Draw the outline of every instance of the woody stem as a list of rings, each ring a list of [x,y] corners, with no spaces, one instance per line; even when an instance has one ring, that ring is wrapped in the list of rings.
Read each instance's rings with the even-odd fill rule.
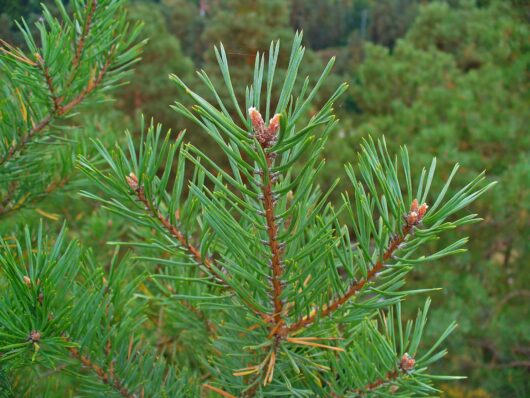
[[[331,304],[318,313],[318,317],[321,318],[329,316],[344,304],[366,285],[365,284],[373,280],[379,272],[383,270],[385,262],[391,258],[394,253],[412,231],[414,226],[408,223],[403,227],[401,236],[398,236],[392,239],[382,256],[372,268],[368,272],[366,277],[361,279],[350,286],[346,293],[334,299]],[[291,333],[296,331],[314,322],[317,317],[317,313],[314,313],[297,321],[289,327],[288,331]]]
[[[283,288],[281,280],[282,274],[282,266],[281,262],[282,250],[277,238],[278,232],[278,226],[275,219],[275,202],[272,190],[272,186],[273,182],[270,173],[275,155],[267,152],[266,157],[267,165],[269,172],[268,182],[264,186],[262,190],[263,196],[263,203],[267,227],[268,243],[271,253],[271,259],[270,263],[271,269],[271,282],[273,293],[274,315],[274,319],[276,326],[280,325],[282,321],[283,302],[281,296]]]

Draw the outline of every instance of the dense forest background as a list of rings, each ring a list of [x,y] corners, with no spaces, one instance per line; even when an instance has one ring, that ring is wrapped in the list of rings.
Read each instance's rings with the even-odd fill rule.
[[[303,74],[316,77],[330,55],[337,57],[336,67],[321,94],[325,99],[343,80],[351,85],[336,110],[342,122],[327,150],[327,169],[320,183],[326,187],[343,174],[342,165],[354,157],[362,137],[384,135],[393,150],[406,143],[417,171],[434,155],[447,178],[455,161],[461,164],[460,183],[485,169],[489,179],[499,181],[497,187],[471,209],[485,220],[467,229],[472,238],[468,252],[439,264],[420,267],[411,275],[413,285],[422,287],[439,286],[444,290],[432,293],[434,311],[430,316],[440,322],[430,330],[435,337],[455,318],[460,326],[447,342],[451,354],[438,365],[440,371],[469,377],[465,380],[442,386],[447,397],[525,397],[530,395],[530,300],[529,243],[530,122],[528,81],[529,61],[530,8],[526,1],[464,0],[431,1],[421,0],[162,0],[130,2],[130,20],[144,20],[143,37],[150,39],[129,83],[113,93],[115,101],[93,106],[79,118],[73,137],[82,137],[81,143],[75,143],[78,154],[92,151],[83,138],[96,136],[109,142],[123,139],[123,130],[137,131],[142,114],[176,130],[188,128],[190,139],[218,159],[222,154],[212,153],[204,135],[194,134],[194,128],[170,108],[179,92],[168,80],[168,73],[175,73],[197,88],[195,70],[205,69],[215,79],[221,79],[211,47],[222,42],[229,55],[233,80],[243,98],[245,85],[250,81],[256,52],[267,52],[271,41],[279,38],[284,43],[279,63],[285,68],[289,50],[288,45],[297,30],[303,30],[307,53]],[[66,219],[72,233],[86,245],[94,247],[101,256],[114,250],[105,246],[107,240],[138,232],[128,228],[125,222],[93,203],[87,204],[77,193],[88,184],[74,169],[73,160],[63,161],[62,178],[55,182],[58,188],[47,200],[29,205],[24,209],[24,223],[36,222],[43,216],[60,227]],[[0,39],[22,47],[23,39],[13,21],[24,19],[30,25],[40,17],[39,0],[0,0]],[[14,228],[8,217],[0,220],[0,233]],[[43,1],[53,12],[54,1]],[[337,192],[349,189],[345,181]]]

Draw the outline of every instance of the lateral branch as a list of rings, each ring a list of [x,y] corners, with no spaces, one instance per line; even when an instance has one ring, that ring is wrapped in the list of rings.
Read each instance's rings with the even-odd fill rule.
[[[54,103],[54,108],[50,113],[33,126],[31,130],[20,140],[11,145],[9,149],[0,160],[0,165],[4,164],[12,158],[14,154],[23,150],[26,146],[35,136],[41,132],[51,123],[55,116],[63,116],[69,112],[84,100],[86,96],[93,92],[101,83],[112,61],[115,47],[112,45],[108,56],[99,72],[95,78],[89,81],[87,85],[79,94],[66,104],[62,106],[62,101],[56,95],[52,80],[46,67],[44,69],[47,86]],[[40,54],[38,57],[41,59]]]
[[[154,218],[156,218],[164,228],[172,236],[177,239],[183,248],[190,253],[193,258],[198,265],[203,265],[214,278],[218,282],[226,288],[232,288],[225,280],[226,276],[222,276],[215,268],[215,264],[213,259],[201,255],[200,251],[177,226],[173,225],[163,213],[154,206],[151,200],[145,195],[145,191],[143,187],[139,185],[138,179],[134,173],[130,173],[126,178],[128,185],[134,192],[137,199],[141,202]],[[240,297],[243,303],[258,316],[267,322],[272,316],[261,311],[246,299]]]
[[[122,397],[129,398],[137,398],[137,395],[131,392],[126,388],[124,384],[120,379],[116,377],[114,370],[105,371],[104,369],[95,363],[87,356],[82,354],[77,348],[73,347],[68,347],[69,352],[72,357],[78,360],[86,367],[90,369],[95,372],[97,376],[103,383],[108,385],[114,388]],[[69,341],[69,339],[65,338],[65,341]]]
[[[342,295],[333,300],[331,304],[322,309],[319,313],[316,311],[292,324],[288,328],[288,332],[291,333],[303,328],[313,323],[317,317],[321,318],[329,316],[346,303],[369,282],[376,278],[379,273],[383,270],[387,261],[392,258],[393,254],[413,231],[416,225],[420,223],[427,210],[427,206],[424,202],[419,208],[416,198],[411,205],[411,209],[405,218],[405,224],[402,229],[401,235],[395,236],[390,242],[382,256],[372,268],[368,272],[366,277],[359,280],[352,284],[346,292]]]

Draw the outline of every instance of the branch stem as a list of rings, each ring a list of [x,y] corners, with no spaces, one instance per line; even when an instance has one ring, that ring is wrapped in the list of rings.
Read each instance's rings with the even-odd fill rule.
[[[89,368],[95,372],[97,376],[103,383],[108,385],[114,388],[122,397],[129,398],[136,398],[136,395],[131,392],[127,389],[122,381],[115,376],[115,372],[116,371],[112,370],[108,372],[101,367],[95,363],[88,357],[80,353],[78,349],[74,347],[68,347],[68,351],[70,352],[71,356],[81,362],[85,367]],[[70,340],[68,338],[64,338],[65,342]]]
[[[263,188],[263,204],[265,212],[265,216],[267,225],[268,242],[271,252],[271,259],[270,263],[272,272],[271,283],[273,291],[274,319],[276,326],[280,325],[283,321],[282,316],[284,305],[281,296],[283,290],[281,278],[283,273],[281,261],[282,250],[277,239],[278,229],[275,218],[275,202],[272,190],[272,180],[269,175],[268,183]],[[274,156],[272,153],[266,153],[267,166],[270,170],[272,167]],[[280,331],[276,328],[275,335]]]
[[[318,314],[318,318],[321,318],[329,316],[347,302],[369,282],[376,278],[377,274],[383,270],[386,261],[390,259],[394,253],[405,240],[412,231],[414,226],[414,224],[406,223],[402,230],[401,235],[392,239],[380,260],[368,271],[367,276],[352,284],[344,294],[334,299],[331,304],[322,309]],[[292,333],[313,323],[317,317],[317,311],[301,319],[288,327],[288,332]]]
[[[15,153],[22,151],[33,138],[36,135],[46,128],[51,123],[55,116],[62,116],[68,113],[73,108],[84,100],[86,96],[96,89],[101,83],[112,61],[114,45],[109,52],[109,54],[104,64],[95,79],[89,81],[87,86],[73,99],[64,106],[60,105],[57,109],[56,107],[54,91],[50,91],[54,97],[54,109],[40,121],[25,135],[23,139],[13,144],[6,153],[0,160],[0,166],[7,162],[13,157]]]
[[[145,207],[153,217],[157,219],[164,228],[170,235],[177,239],[183,248],[190,253],[192,257],[198,265],[204,266],[213,277],[226,288],[231,288],[229,284],[225,281],[226,276],[222,276],[216,270],[214,260],[208,257],[204,257],[200,252],[199,248],[192,244],[184,233],[176,226],[170,223],[169,219],[156,208],[150,199],[146,197],[144,189],[141,186],[133,189],[137,198]],[[266,321],[270,319],[270,315],[263,312],[258,309],[247,300],[242,297],[239,297],[245,305],[257,315]]]
[[[82,33],[77,43],[75,55],[72,63],[74,67],[74,71],[76,71],[83,52],[85,40],[88,35],[90,31],[92,19],[96,10],[97,4],[97,0],[93,0],[86,4],[86,8],[91,7],[88,11]]]
[[[207,257],[203,257],[198,248],[190,242],[184,233],[174,225],[170,223],[169,219],[162,214],[146,196],[143,187],[138,187],[135,191],[136,196],[138,199],[150,212],[170,234],[171,235],[178,240],[182,247],[188,251],[198,264],[202,265],[207,268],[210,273],[221,283],[225,284],[224,279],[213,268],[213,263],[211,259]]]
[[[395,371],[391,371],[386,374],[385,378],[379,379],[364,386],[360,388],[355,390],[355,393],[359,394],[359,395],[376,389],[393,381],[399,377],[400,373],[398,370],[393,370]]]

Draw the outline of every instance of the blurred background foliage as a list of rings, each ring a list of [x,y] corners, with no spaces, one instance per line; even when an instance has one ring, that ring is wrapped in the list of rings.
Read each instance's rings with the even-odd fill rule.
[[[500,184],[473,207],[486,221],[470,227],[471,240],[468,253],[413,272],[412,283],[421,286],[441,286],[443,290],[433,295],[433,317],[441,325],[430,329],[435,337],[455,318],[461,326],[448,341],[450,353],[438,371],[468,376],[468,380],[443,386],[446,397],[526,397],[530,395],[530,284],[529,241],[530,123],[528,77],[530,58],[530,6],[523,0],[450,0],[446,1],[408,0],[164,0],[130,2],[129,18],[144,20],[143,36],[150,39],[128,85],[114,92],[116,101],[93,106],[78,117],[73,152],[82,153],[93,150],[88,139],[95,136],[109,143],[123,139],[124,129],[137,130],[141,113],[176,131],[188,127],[190,139],[218,161],[222,155],[213,153],[205,136],[195,134],[192,127],[168,107],[176,100],[177,88],[166,77],[173,72],[201,91],[194,70],[206,69],[217,87],[223,87],[211,47],[222,42],[229,56],[234,86],[241,89],[250,81],[256,51],[267,52],[271,41],[277,39],[289,44],[296,30],[303,30],[307,48],[303,74],[316,77],[329,56],[337,56],[337,67],[320,94],[324,99],[344,80],[351,86],[336,110],[342,121],[327,149],[327,168],[320,183],[324,186],[343,174],[343,164],[353,159],[362,137],[385,135],[390,146],[408,145],[414,167],[419,171],[434,154],[440,169],[447,177],[454,162],[461,163],[460,183],[486,168],[490,179]],[[26,208],[19,222],[27,223],[45,217],[61,226],[65,219],[72,233],[104,259],[108,259],[115,248],[104,245],[109,240],[119,240],[130,231],[123,220],[80,198],[77,192],[88,184],[72,169],[66,182],[47,199]],[[23,18],[30,24],[40,18],[40,0],[0,0],[0,39],[22,47],[24,43],[13,21]],[[0,232],[13,231],[15,221],[5,217],[0,220]],[[283,45],[278,73],[285,69],[289,48]],[[345,179],[336,194],[349,188]],[[53,1],[43,1],[53,11]]]

